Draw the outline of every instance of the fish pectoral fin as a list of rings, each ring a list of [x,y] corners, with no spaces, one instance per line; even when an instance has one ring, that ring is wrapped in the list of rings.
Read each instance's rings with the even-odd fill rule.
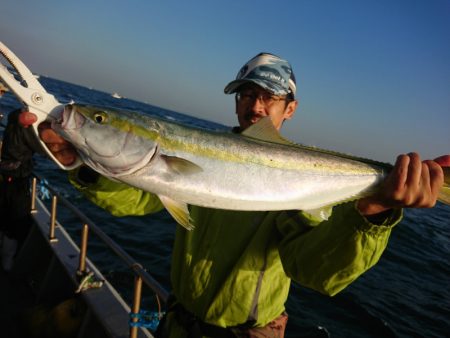
[[[268,115],[267,117],[262,118],[256,123],[252,125],[243,131],[241,135],[251,138],[268,142],[286,145],[294,145],[294,143],[282,137],[278,131],[273,124],[271,119]]]
[[[179,174],[194,174],[203,171],[201,167],[194,163],[188,160],[179,157],[166,155],[161,155],[161,157],[166,163],[170,169]]]
[[[194,225],[189,212],[188,207],[186,203],[175,201],[167,196],[157,195],[166,209],[169,213],[175,220],[179,224],[185,228],[190,231],[194,229]]]

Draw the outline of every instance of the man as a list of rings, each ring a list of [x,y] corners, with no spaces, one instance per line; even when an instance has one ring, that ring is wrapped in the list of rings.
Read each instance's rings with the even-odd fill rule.
[[[18,249],[23,243],[31,226],[30,207],[31,209],[30,182],[30,177],[33,167],[33,161],[32,157],[35,152],[44,152],[31,128],[24,128],[19,122],[20,109],[12,112],[8,116],[8,121],[3,134],[0,168],[1,179],[0,186],[0,213],[1,223],[0,232],[3,233],[3,241],[1,249],[1,261],[3,270],[8,271],[12,269],[14,257]],[[2,94],[8,90],[0,81],[0,91]]]
[[[438,192],[443,183],[443,171],[436,161],[420,161],[420,156],[413,154],[399,156],[392,172],[384,183],[384,189],[376,195],[334,207],[327,221],[301,211],[246,212],[212,209],[190,206],[190,213],[196,227],[192,232],[177,226],[173,252],[171,278],[174,297],[169,306],[168,313],[158,330],[159,337],[283,337],[287,319],[284,306],[292,279],[305,286],[329,295],[336,294],[375,264],[386,247],[391,230],[402,218],[402,207],[432,207],[436,202]],[[275,127],[280,130],[284,122],[292,118],[297,107],[295,78],[289,62],[271,54],[261,53],[244,65],[235,79],[225,87],[225,94],[236,93],[236,109],[239,125],[235,132],[242,131],[263,117],[270,116]],[[109,180],[82,167],[71,173],[71,180],[90,200],[117,215],[150,213],[162,209],[161,204],[154,195]],[[58,159],[65,164],[73,163],[77,155],[71,146],[43,124],[41,130],[41,137]],[[23,123],[32,123],[35,119],[29,114],[22,114]],[[440,160],[449,162],[449,156]]]

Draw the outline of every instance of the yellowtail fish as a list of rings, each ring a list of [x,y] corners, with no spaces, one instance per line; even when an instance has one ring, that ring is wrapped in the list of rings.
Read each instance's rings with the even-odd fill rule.
[[[281,137],[269,118],[264,118],[240,134],[205,130],[175,123],[140,113],[73,104],[66,106],[61,119],[52,123],[52,128],[75,146],[84,163],[100,174],[157,195],[171,215],[185,228],[192,228],[187,204],[213,208],[252,211],[291,210],[311,210],[326,207],[372,194],[377,190],[392,166],[388,164],[296,144]],[[450,171],[446,167],[446,184],[441,195],[442,202],[450,203]]]

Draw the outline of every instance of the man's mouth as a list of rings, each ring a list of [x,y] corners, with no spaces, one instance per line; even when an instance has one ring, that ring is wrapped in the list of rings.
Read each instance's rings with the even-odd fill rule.
[[[248,122],[255,123],[260,120],[263,116],[259,115],[261,114],[256,114],[252,112],[248,112],[250,113],[245,114],[244,119]]]

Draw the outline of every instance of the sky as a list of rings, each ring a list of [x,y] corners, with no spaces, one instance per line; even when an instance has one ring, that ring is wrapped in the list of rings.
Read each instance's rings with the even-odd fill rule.
[[[30,0],[5,0],[0,7],[0,39],[35,73],[108,92],[117,92],[126,97],[197,117],[231,126],[237,124],[233,96],[223,94],[224,86],[234,78],[242,65],[260,52],[271,52],[288,60],[292,65],[297,81],[297,96],[299,104],[295,117],[283,126],[282,134],[293,141],[392,163],[398,154],[417,151],[425,158],[433,158],[450,152],[450,0],[340,0],[244,1],[240,0],[216,1],[150,1],[80,0],[76,1]]]

